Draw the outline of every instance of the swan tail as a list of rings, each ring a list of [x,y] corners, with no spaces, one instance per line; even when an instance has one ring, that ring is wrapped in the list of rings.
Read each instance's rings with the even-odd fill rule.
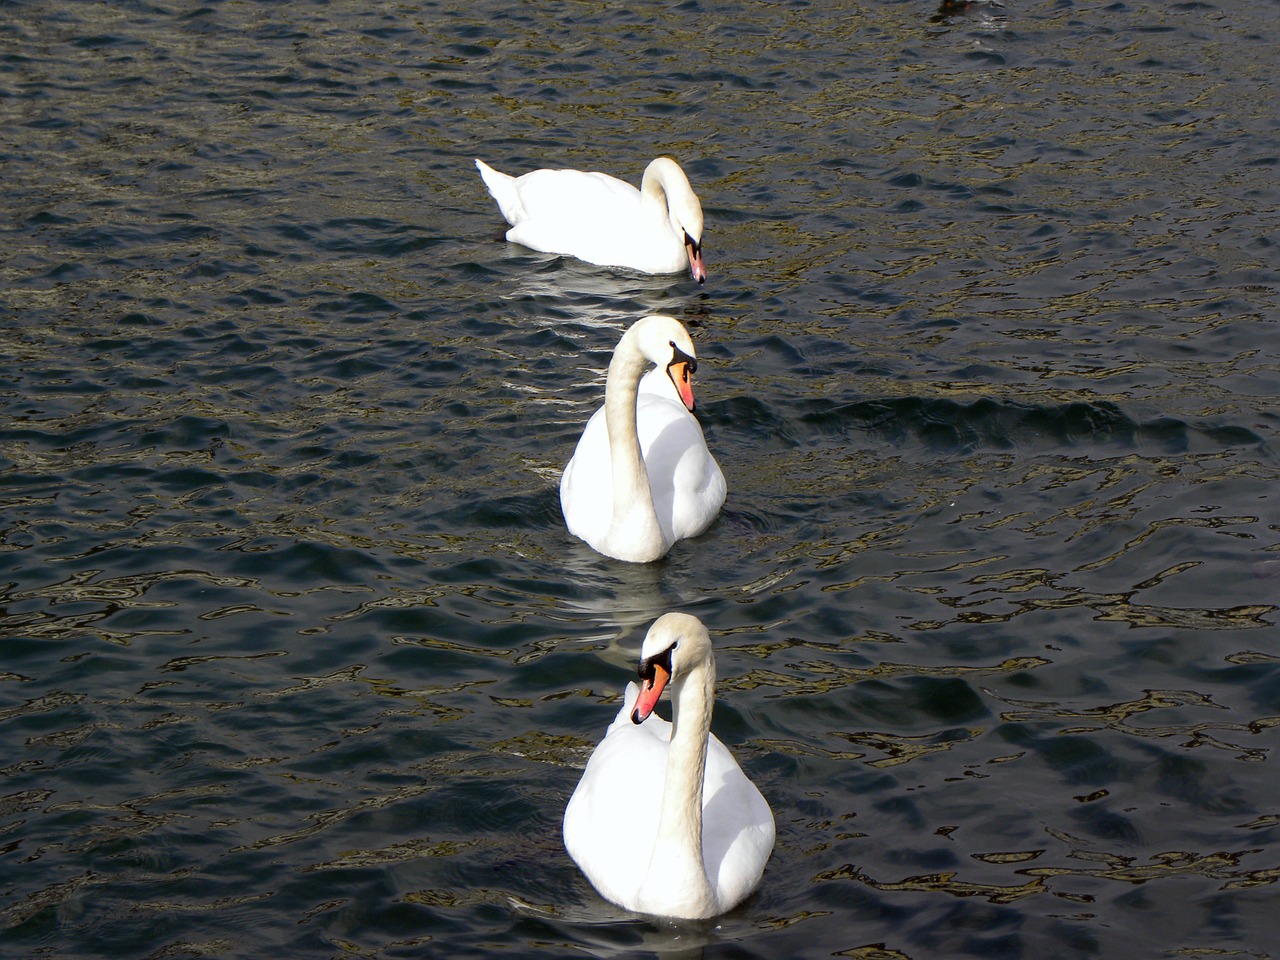
[[[475,164],[490,194],[497,203],[504,218],[509,224],[514,225],[523,217],[523,208],[514,186],[515,177],[496,170],[477,157]]]

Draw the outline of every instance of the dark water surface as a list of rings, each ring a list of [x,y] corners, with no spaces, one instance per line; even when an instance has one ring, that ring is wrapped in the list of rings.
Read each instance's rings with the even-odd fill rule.
[[[1273,88],[1280,19],[1276,0],[1095,4],[1032,0],[942,16],[929,3],[718,3],[92,2],[0,2],[0,954],[16,957],[680,956],[913,958],[1280,957],[1280,503],[1280,215],[1280,131]],[[598,899],[561,848],[558,821],[590,748],[605,730],[647,623],[671,608],[697,613],[712,628],[721,679],[715,726],[775,809],[779,841],[758,894],[716,923],[675,925],[631,916]],[[625,325],[652,310],[683,317],[699,349],[700,418],[730,484],[725,513],[708,533],[654,566],[628,566],[599,557],[565,533],[555,487]],[[471,159],[517,173],[543,164],[607,170],[634,180],[654,154],[676,155],[704,199],[709,282],[613,273],[507,246]]]

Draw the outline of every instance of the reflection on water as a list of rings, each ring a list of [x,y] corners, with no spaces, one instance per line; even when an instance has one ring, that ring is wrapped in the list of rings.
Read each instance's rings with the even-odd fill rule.
[[[1273,770],[1278,734],[1276,451],[1276,215],[1273,16],[1258,3],[1098,9],[994,3],[804,7],[732,3],[664,11],[600,5],[396,9],[345,3],[281,12],[243,3],[190,10],[54,2],[8,6],[0,28],[6,256],[0,264],[0,863],[0,950],[16,955],[129,956],[560,955],[1089,957],[1220,952],[1270,956],[1279,851]],[[778,813],[778,843],[759,891],[735,913],[705,925],[626,916],[596,897],[559,844],[562,809],[628,678],[647,624],[670,608],[698,613],[718,645],[717,729]],[[652,311],[684,319],[699,349],[699,418],[728,480],[729,499],[714,528],[655,565],[616,564],[565,532],[555,489],[624,327]],[[679,157],[705,204],[709,284],[596,269],[507,245],[471,160],[637,172],[660,151]]]

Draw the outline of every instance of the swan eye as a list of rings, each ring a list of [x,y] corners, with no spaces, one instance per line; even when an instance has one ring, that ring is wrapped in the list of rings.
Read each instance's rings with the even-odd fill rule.
[[[673,643],[669,648],[641,662],[638,671],[639,677],[647,685],[651,684],[656,676],[656,668],[661,667],[669,676],[672,672],[672,654],[678,643]]]
[[[671,362],[668,366],[671,367],[682,363],[686,365],[686,372],[683,377],[687,380],[689,375],[697,372],[697,359],[683,352],[673,341],[668,341],[673,351],[673,358]]]

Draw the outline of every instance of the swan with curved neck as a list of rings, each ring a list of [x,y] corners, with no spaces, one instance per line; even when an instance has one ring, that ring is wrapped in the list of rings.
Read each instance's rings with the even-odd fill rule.
[[[543,252],[571,256],[597,265],[622,267],[653,274],[677,273],[687,268],[698,283],[706,282],[706,270],[702,255],[703,212],[700,203],[681,167],[672,159],[660,156],[647,165],[639,190],[624,181],[599,172],[541,169],[516,177],[497,171],[477,158],[476,167],[511,228],[506,234],[507,240]]]
[[[566,849],[601,896],[635,912],[686,919],[710,918],[733,908],[757,887],[774,844],[775,828],[770,807],[721,742],[709,732],[714,695],[715,663],[710,638],[701,620],[685,614],[667,613],[652,624],[641,649],[640,686],[628,685],[624,706],[593,753],[565,812],[563,832]],[[651,714],[664,689],[672,693],[672,723]]]
[[[702,430],[694,415],[692,377],[697,365],[693,344],[684,326],[671,317],[656,315],[639,319],[623,335],[613,353],[606,380],[605,403],[588,422],[560,481],[561,504],[568,530],[602,554],[629,562],[650,562],[663,557],[677,540],[699,535],[714,521],[727,494],[723,474],[707,447]],[[645,367],[651,363],[657,367],[641,379]]]

